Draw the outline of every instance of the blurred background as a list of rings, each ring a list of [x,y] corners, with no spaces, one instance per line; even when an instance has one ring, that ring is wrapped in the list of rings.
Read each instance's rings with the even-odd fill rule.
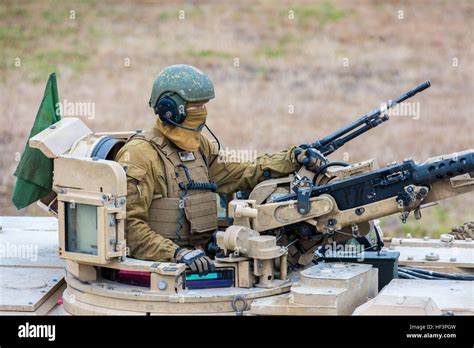
[[[380,166],[409,157],[422,161],[436,155],[474,148],[473,92],[474,88],[474,3],[468,0],[455,2],[447,0],[391,1],[214,1],[177,2],[167,1],[24,1],[2,0],[0,4],[0,118],[0,215],[45,215],[35,204],[18,212],[11,202],[11,193],[15,180],[13,176],[35,117],[49,73],[57,72],[60,101],[94,104],[94,117],[83,117],[84,122],[94,131],[112,131],[150,128],[156,119],[147,102],[154,77],[165,66],[178,63],[192,64],[209,75],[215,84],[216,98],[208,104],[208,124],[218,136],[224,148],[255,151],[260,154],[282,150],[293,144],[311,142],[328,134],[424,81],[432,80],[432,87],[409,101],[419,106],[419,116],[397,116],[331,155],[332,160],[357,161],[377,157]],[[396,216],[383,219],[382,226],[386,234],[397,235],[436,236],[449,231],[452,225],[474,220],[474,197],[467,195],[446,201],[423,211],[424,219],[402,225]]]

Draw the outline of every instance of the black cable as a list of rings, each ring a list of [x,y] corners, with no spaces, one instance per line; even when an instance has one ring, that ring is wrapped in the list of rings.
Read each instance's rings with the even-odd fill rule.
[[[403,267],[403,270],[410,271],[421,274],[438,277],[447,279],[456,280],[461,280],[474,281],[474,276],[472,275],[456,274],[440,272],[433,271],[420,269],[419,268],[409,267]]]
[[[329,178],[325,184],[329,184],[333,179],[337,178],[337,176],[333,176]]]
[[[221,147],[220,141],[219,140],[211,130],[206,123],[205,127],[210,133],[216,141],[218,145],[218,155],[213,159],[209,165],[210,168],[212,164],[213,164],[218,157],[220,153]]]
[[[194,181],[190,183],[187,188],[189,190],[210,190],[214,192],[216,191],[218,187],[216,183],[209,181],[211,182],[194,182]]]
[[[403,273],[414,276],[421,279],[434,280],[445,280],[445,278],[432,276],[419,273],[415,272],[406,269],[400,270],[399,268],[399,273],[400,271]]]
[[[398,273],[398,277],[402,279],[421,279],[421,278],[416,277],[399,271]]]
[[[374,230],[376,235],[377,243],[377,252],[380,252],[384,246],[384,244],[379,233],[379,231],[374,221]]]
[[[177,223],[177,227],[175,233],[177,238],[173,242],[177,243],[181,241],[181,231],[183,227],[183,223],[185,215],[184,200],[184,199],[188,192],[187,188],[184,188],[179,194],[179,202],[183,201],[183,206],[182,208],[180,203],[178,203],[179,213],[179,214],[176,221]]]
[[[176,127],[190,131],[198,132],[202,130],[206,125],[204,124],[202,124],[197,127],[193,128],[185,126],[176,122],[168,118],[161,122],[163,122],[166,126],[166,123],[168,123]]]
[[[316,182],[319,175],[324,173],[324,171],[328,168],[332,166],[342,166],[346,167],[350,165],[349,164],[345,162],[329,162],[331,163],[327,163],[319,167],[315,173],[313,182]]]

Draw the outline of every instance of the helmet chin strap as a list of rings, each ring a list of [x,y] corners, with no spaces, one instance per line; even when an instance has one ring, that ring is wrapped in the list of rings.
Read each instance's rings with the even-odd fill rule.
[[[183,129],[191,131],[201,131],[202,129],[205,125],[205,123],[204,123],[199,126],[195,128],[187,127],[173,121],[174,120],[168,119],[167,119],[165,123],[165,124],[168,123],[180,128]]]

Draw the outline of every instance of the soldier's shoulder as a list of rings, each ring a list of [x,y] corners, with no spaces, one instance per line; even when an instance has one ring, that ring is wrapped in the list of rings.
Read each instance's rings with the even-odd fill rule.
[[[132,163],[146,167],[150,166],[154,162],[159,161],[159,157],[154,148],[147,140],[139,138],[133,138],[126,143],[120,150],[117,154],[115,160],[119,162],[123,162]]]
[[[135,137],[131,139],[124,145],[124,148],[133,148],[141,150],[142,149],[153,149],[153,147],[151,143],[145,139],[140,137]]]
[[[218,153],[218,146],[217,141],[209,139],[208,137],[202,134],[200,134],[200,147],[202,152],[208,157],[212,155],[217,155]]]

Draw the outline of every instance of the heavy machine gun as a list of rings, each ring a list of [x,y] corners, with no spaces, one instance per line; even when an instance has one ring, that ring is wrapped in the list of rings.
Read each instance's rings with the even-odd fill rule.
[[[324,183],[318,186],[313,183],[312,173],[304,170],[286,179],[276,179],[264,181],[255,187],[247,200],[234,200],[230,202],[230,214],[234,219],[234,226],[243,226],[262,234],[274,235],[281,241],[281,245],[299,249],[298,254],[311,256],[316,247],[328,244],[343,242],[353,238],[358,239],[367,235],[374,225],[373,220],[399,213],[403,223],[413,211],[416,219],[421,218],[421,209],[431,206],[444,199],[474,191],[474,149],[431,158],[420,164],[412,160],[407,160],[400,164],[393,164],[379,169],[374,159],[336,168],[329,168],[319,181]]]
[[[472,172],[474,172],[474,151],[466,151],[443,157],[418,166],[413,160],[407,160],[400,164],[391,165],[377,170],[347,178],[336,182],[310,188],[297,188],[296,192],[276,198],[272,202],[282,202],[297,199],[299,211],[302,215],[309,213],[310,203],[310,197],[316,197],[324,195],[328,195],[332,197],[340,210],[354,209],[355,214],[359,216],[365,213],[363,206],[382,201],[393,197],[402,209],[416,208],[427,196],[433,184]],[[337,223],[333,220],[331,224]]]
[[[474,149],[448,155],[443,155],[431,158],[420,164],[410,159],[398,164],[392,164],[380,169],[375,159],[352,164],[341,162],[328,162],[312,172],[302,167],[300,171],[286,178],[266,180],[256,186],[246,199],[237,199],[230,202],[230,214],[234,219],[234,225],[244,226],[262,234],[276,235],[283,244],[296,242],[298,249],[307,240],[311,248],[301,247],[302,251],[311,254],[314,246],[327,244],[365,236],[373,226],[373,220],[400,212],[401,222],[405,222],[412,211],[417,219],[421,218],[421,209],[435,204],[441,200],[474,190]],[[301,148],[316,148],[326,157],[349,141],[388,120],[387,110],[431,86],[428,80],[406,93],[333,133],[310,144],[301,144]],[[289,233],[293,234],[291,238],[285,238]]]

